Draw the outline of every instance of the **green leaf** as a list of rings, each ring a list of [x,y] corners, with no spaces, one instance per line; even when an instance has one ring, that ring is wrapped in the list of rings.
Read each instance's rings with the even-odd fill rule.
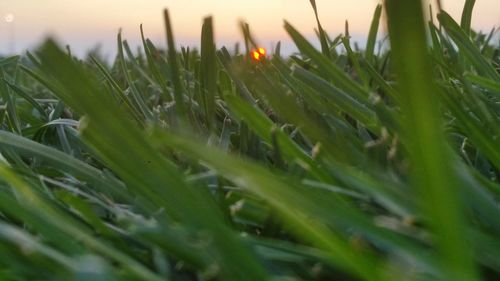
[[[317,8],[315,0],[310,0],[311,5],[313,8],[318,28],[319,36],[320,41],[323,55],[328,58],[330,58],[330,49],[328,45],[328,41],[326,33],[323,28],[320,22]]]
[[[453,41],[457,46],[469,63],[473,65],[478,73],[487,77],[495,81],[500,81],[500,75],[496,71],[494,67],[482,56],[480,50],[472,43],[470,39],[467,35],[453,19],[450,15],[443,11],[437,16],[440,22]]]
[[[436,92],[440,91],[433,82],[432,71],[432,65],[427,52],[425,27],[421,1],[386,0],[389,32],[395,68],[398,74],[399,88],[402,100],[401,106],[406,115],[406,129],[403,134],[404,140],[409,151],[412,164],[412,171],[411,176],[413,185],[420,194],[419,199],[425,215],[436,237],[435,242],[440,254],[440,261],[445,271],[447,279],[478,280],[476,269],[474,265],[465,229],[461,203],[457,195],[456,188],[453,157],[446,143],[438,110]],[[439,18],[443,18],[443,12]]]
[[[382,13],[382,5],[377,5],[372,20],[368,36],[365,52],[365,58],[369,63],[373,63],[374,57],[374,52],[379,26],[380,20]]]
[[[21,124],[20,120],[18,116],[16,105],[16,98],[14,93],[12,93],[6,81],[6,73],[0,69],[0,95],[5,103],[6,103],[9,121],[9,124],[12,130],[18,134],[21,134]]]
[[[144,99],[132,80],[132,78],[129,73],[123,51],[123,44],[121,35],[121,31],[117,37],[118,55],[120,68],[124,77],[127,82],[129,91],[132,98],[130,102],[143,119],[151,119],[151,113],[145,104]],[[126,95],[121,97],[129,99]]]
[[[471,25],[473,10],[476,1],[474,0],[466,0],[464,6],[461,19],[461,27],[464,32],[469,35],[470,35],[471,31]]]
[[[313,61],[328,79],[331,79],[336,85],[347,93],[357,99],[359,102],[366,103],[366,100],[369,95],[365,89],[354,81],[342,70],[336,65],[315,49],[294,27],[285,21],[285,29],[301,52]]]
[[[177,60],[177,56],[173,34],[172,27],[168,10],[164,9],[164,17],[166,32],[168,51],[167,49],[168,61],[170,68],[170,73],[171,75],[170,80],[172,81],[174,94],[174,99],[176,103],[176,110],[181,120],[185,119],[187,115],[186,107],[184,101],[184,90],[180,80],[181,76],[179,65]]]
[[[215,97],[217,90],[217,71],[215,47],[213,28],[212,17],[208,17],[204,19],[201,38],[201,64],[200,68],[201,96],[202,105],[204,109],[205,119],[209,130],[214,127],[215,115]]]

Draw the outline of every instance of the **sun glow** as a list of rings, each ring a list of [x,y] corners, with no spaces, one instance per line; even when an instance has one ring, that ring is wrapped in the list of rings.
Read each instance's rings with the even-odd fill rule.
[[[258,48],[253,50],[252,49],[251,56],[255,61],[259,61],[265,58],[266,54],[266,49],[261,47]]]

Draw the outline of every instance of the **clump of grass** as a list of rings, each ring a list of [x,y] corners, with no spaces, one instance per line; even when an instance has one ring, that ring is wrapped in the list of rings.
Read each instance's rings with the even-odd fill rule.
[[[94,54],[86,60],[77,59],[49,39],[34,53],[0,59],[0,280],[474,280],[497,280],[500,276],[499,170],[500,166],[500,48],[493,29],[489,34],[476,33],[470,26],[474,1],[466,1],[460,26],[443,10],[438,15],[439,22],[425,22],[420,1],[386,0],[385,5],[391,48],[376,52],[377,32],[381,23],[383,6],[376,7],[365,50],[352,49],[348,31],[332,40],[320,24],[321,12],[311,0],[318,26],[319,51],[287,21],[284,27],[300,51],[289,57],[281,57],[279,45],[264,61],[251,60],[248,54],[215,49],[211,17],[203,21],[200,50],[188,48],[175,49],[173,28],[165,11],[167,50],[158,49],[142,32],[143,51],[135,55],[121,35],[117,36],[118,55],[110,65]],[[257,47],[247,24],[241,24],[247,49]]]

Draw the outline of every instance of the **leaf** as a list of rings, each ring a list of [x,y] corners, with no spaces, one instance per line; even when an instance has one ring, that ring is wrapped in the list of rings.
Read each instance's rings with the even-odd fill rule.
[[[319,19],[318,12],[315,0],[310,0],[311,5],[313,8],[318,28],[320,42],[321,44],[322,52],[325,57],[330,58],[331,56],[326,33],[322,27]]]
[[[217,71],[215,47],[212,18],[208,17],[204,19],[202,30],[201,41],[201,67],[200,65],[201,99],[204,109],[205,119],[209,129],[214,128],[215,114],[215,97],[217,90]]]
[[[186,118],[187,114],[186,107],[184,103],[184,91],[180,80],[181,74],[178,63],[173,34],[172,27],[170,19],[168,10],[166,8],[164,11],[164,19],[166,31],[167,43],[168,48],[167,52],[171,75],[170,80],[172,81],[174,93],[174,99],[176,103],[176,110],[181,120]]]
[[[452,168],[455,164],[449,148],[445,142],[435,95],[439,90],[433,82],[432,71],[432,65],[427,52],[425,27],[423,19],[422,5],[421,1],[386,0],[389,32],[395,68],[398,74],[399,85],[402,101],[401,106],[406,115],[406,129],[403,134],[404,139],[408,148],[413,167],[411,175],[413,185],[420,195],[419,200],[426,218],[429,222],[436,237],[436,245],[439,250],[440,259],[448,279],[478,280],[477,272],[468,246],[462,212],[462,205],[455,191],[456,185],[454,181],[456,177]],[[445,13],[441,13],[441,20]]]
[[[473,44],[467,35],[453,19],[450,15],[443,11],[438,15],[438,19],[453,41],[458,47],[463,54],[463,55],[475,68],[478,73],[485,76],[495,81],[500,81],[500,75],[496,71],[492,65],[482,56],[480,50],[475,46]]]
[[[367,62],[372,63],[373,63],[374,57],[374,50],[376,42],[379,25],[382,12],[382,5],[378,4],[376,8],[374,14],[370,28],[368,36],[368,38],[365,50],[365,58]]]
[[[474,0],[466,0],[464,6],[461,19],[461,27],[464,32],[469,35],[470,35],[471,31],[471,25],[473,10],[476,1]]]
[[[345,72],[335,65],[313,47],[295,28],[285,21],[285,29],[297,46],[300,51],[318,65],[318,67],[328,79],[331,79],[336,85],[347,93],[355,98],[362,103],[366,103],[366,100],[369,95],[367,91],[348,76]]]

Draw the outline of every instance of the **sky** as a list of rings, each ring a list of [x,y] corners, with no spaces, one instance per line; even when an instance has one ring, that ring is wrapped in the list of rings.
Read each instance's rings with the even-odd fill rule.
[[[0,0],[0,54],[13,52],[18,53],[30,48],[35,48],[46,36],[54,36],[63,44],[69,44],[76,54],[82,55],[89,49],[100,43],[105,54],[115,53],[116,32],[121,28],[124,36],[133,46],[140,43],[139,24],[143,24],[146,36],[161,46],[165,45],[162,12],[164,8],[169,8],[177,44],[195,46],[199,43],[202,19],[211,14],[214,18],[216,40],[218,44],[232,46],[235,41],[241,40],[238,22],[243,20],[249,23],[254,35],[263,47],[269,47],[282,40],[286,45],[289,40],[283,29],[283,19],[287,20],[301,32],[310,38],[314,37],[315,17],[308,0]],[[330,35],[335,36],[343,32],[346,20],[348,20],[351,35],[360,41],[366,36],[375,7],[379,1],[375,0],[316,0],[322,25]],[[500,26],[500,0],[477,0],[472,24],[474,28],[488,31],[495,26]],[[445,10],[459,20],[464,0],[443,0]]]

